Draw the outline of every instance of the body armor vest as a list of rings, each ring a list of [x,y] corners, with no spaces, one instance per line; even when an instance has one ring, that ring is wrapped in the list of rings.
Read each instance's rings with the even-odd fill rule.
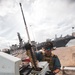
[[[52,58],[56,55],[52,54],[51,55],[51,56],[44,55],[43,60],[43,61],[47,61],[49,64],[49,68],[52,72],[53,71],[54,63],[53,59]]]

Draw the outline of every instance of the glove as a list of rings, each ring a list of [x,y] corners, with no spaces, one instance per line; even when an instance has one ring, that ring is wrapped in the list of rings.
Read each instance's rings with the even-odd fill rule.
[[[47,71],[45,75],[55,75],[53,72]]]
[[[24,47],[22,47],[24,48],[22,49],[31,50],[31,46],[32,48],[31,44],[27,43],[26,43]]]

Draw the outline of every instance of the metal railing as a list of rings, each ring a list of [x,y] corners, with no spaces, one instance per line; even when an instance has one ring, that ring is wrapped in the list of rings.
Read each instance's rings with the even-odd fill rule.
[[[65,66],[61,67],[61,72],[58,74],[56,75],[75,75],[75,67],[72,67]]]

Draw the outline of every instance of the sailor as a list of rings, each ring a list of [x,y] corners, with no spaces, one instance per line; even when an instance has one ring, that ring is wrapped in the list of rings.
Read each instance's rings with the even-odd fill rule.
[[[53,43],[52,42],[46,42],[45,46],[43,47],[44,49],[43,53],[41,50],[40,52],[36,53],[36,56],[38,61],[39,60],[39,61],[47,61],[49,63],[49,69],[50,69],[50,71],[47,71],[46,75],[54,75],[57,74],[60,71],[60,67],[61,67],[60,61],[57,55],[54,54],[52,54],[52,50],[53,50]],[[40,56],[40,57],[39,57]],[[40,59],[39,59],[40,58]]]

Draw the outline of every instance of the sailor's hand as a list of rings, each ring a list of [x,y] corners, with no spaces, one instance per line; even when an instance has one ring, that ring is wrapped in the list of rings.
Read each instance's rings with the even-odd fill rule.
[[[36,64],[38,66],[39,61],[37,59]]]

